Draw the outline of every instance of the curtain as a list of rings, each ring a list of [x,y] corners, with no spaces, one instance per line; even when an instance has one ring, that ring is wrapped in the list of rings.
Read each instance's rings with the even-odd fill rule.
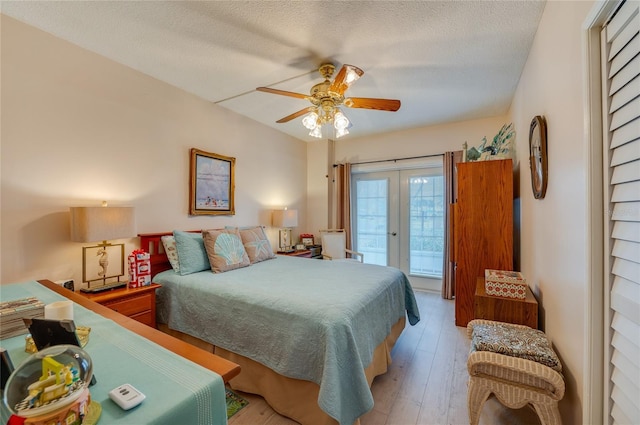
[[[443,276],[442,297],[446,299],[453,299],[455,292],[455,281],[454,264],[451,260],[451,253],[453,248],[452,231],[453,222],[452,211],[452,205],[456,200],[457,187],[456,168],[456,164],[462,161],[462,151],[457,151],[453,152],[445,152],[443,159],[443,168],[445,192],[445,197],[444,201],[445,205],[445,233],[443,263]]]
[[[350,200],[351,196],[350,192],[351,184],[351,164],[348,163],[336,165],[336,228],[345,230],[346,240],[346,248],[351,250],[351,205]]]

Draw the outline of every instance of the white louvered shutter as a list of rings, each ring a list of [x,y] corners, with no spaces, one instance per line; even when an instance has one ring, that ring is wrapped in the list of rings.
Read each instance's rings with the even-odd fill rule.
[[[640,33],[639,1],[626,0],[619,8],[603,29],[603,97],[605,104],[604,125],[605,131],[605,190],[607,206],[605,245],[608,249],[606,261],[608,271],[605,281],[608,293],[606,310],[609,316],[607,342],[610,346],[605,351],[605,357],[608,363],[608,403],[609,424],[640,424]]]

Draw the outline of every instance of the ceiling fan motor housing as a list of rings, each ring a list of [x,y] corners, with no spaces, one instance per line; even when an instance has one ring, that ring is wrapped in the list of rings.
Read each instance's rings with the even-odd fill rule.
[[[311,90],[310,93],[312,97],[323,97],[328,95],[328,93],[331,83],[330,81],[324,81],[324,82],[314,85]]]

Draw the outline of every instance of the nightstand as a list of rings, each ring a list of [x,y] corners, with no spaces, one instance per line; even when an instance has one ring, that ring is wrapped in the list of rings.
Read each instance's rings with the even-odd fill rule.
[[[296,257],[311,258],[312,254],[310,250],[295,250],[297,251],[285,252],[278,252],[279,255],[296,256]]]
[[[151,285],[135,288],[123,288],[97,293],[86,293],[78,292],[77,294],[109,308],[142,323],[155,328],[156,326],[156,298],[155,291],[162,286],[153,282]]]

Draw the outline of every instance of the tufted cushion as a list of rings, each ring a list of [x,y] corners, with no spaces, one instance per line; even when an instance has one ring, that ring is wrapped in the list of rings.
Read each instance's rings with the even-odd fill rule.
[[[249,258],[245,250],[239,233],[237,229],[225,229],[221,230],[203,230],[202,235],[204,240],[204,244],[212,270],[216,273],[219,273],[243,267],[250,265]]]
[[[241,229],[240,234],[242,242],[252,264],[262,261],[275,258],[275,255],[270,243],[265,234],[264,230],[261,226],[258,226],[247,229]]]
[[[551,368],[558,372],[562,372],[562,366],[556,354],[552,348],[551,343],[548,338],[543,332],[531,328],[510,326],[509,324],[496,322],[495,324],[480,324],[474,325],[472,336],[471,351],[488,351],[515,357],[522,358],[538,362]]]

